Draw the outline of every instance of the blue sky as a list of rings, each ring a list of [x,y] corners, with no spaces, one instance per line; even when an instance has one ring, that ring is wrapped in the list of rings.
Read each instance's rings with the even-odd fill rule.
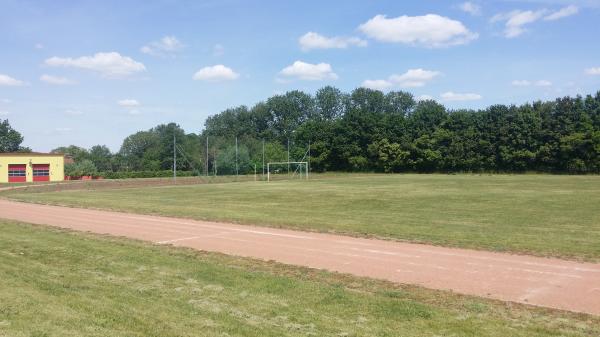
[[[76,144],[87,147],[102,143],[117,151],[125,135],[166,122],[176,121],[189,132],[200,132],[207,116],[237,105],[251,105],[278,93],[298,89],[312,93],[322,86],[332,85],[346,91],[362,86],[391,90],[406,90],[421,98],[431,97],[452,108],[477,108],[496,103],[512,104],[567,95],[595,93],[600,87],[600,1],[243,1],[239,0],[203,1],[81,1],[75,4],[67,1],[0,1],[0,118],[9,120],[25,137],[25,144],[37,151],[47,151],[61,145]]]

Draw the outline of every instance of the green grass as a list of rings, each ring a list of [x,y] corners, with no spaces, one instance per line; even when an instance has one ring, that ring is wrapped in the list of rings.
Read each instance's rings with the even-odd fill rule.
[[[297,267],[149,244],[136,241],[73,232],[0,220],[0,336],[295,336],[478,336],[516,337],[557,336],[600,336],[600,318],[499,302],[377,281]]]
[[[7,196],[18,200],[85,207],[102,208],[123,211],[284,227],[306,230],[325,231],[382,237],[441,245],[500,251],[506,251],[596,261],[600,260],[600,176],[506,175],[347,175],[304,181],[251,182],[146,188],[68,191],[44,193],[27,193],[15,191]]]

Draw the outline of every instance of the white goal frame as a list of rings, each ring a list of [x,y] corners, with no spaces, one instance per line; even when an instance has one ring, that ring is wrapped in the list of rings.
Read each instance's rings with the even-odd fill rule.
[[[304,162],[271,162],[267,163],[267,180],[269,183],[270,179],[270,169],[271,165],[283,165],[298,164],[300,168],[302,167],[303,164],[304,168],[304,171],[306,175],[306,180],[308,180],[309,176],[308,166],[308,162],[302,161]],[[300,174],[302,174],[302,169],[301,169],[300,170]],[[294,174],[295,176],[297,169],[296,171],[295,169]]]

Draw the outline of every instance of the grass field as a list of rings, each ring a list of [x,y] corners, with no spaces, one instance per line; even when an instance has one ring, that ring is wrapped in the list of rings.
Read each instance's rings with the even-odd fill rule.
[[[7,196],[18,200],[135,212],[273,226],[374,236],[453,246],[499,251],[506,251],[598,261],[600,257],[600,176],[500,175],[345,175],[307,181],[252,182],[145,188],[67,191],[42,193],[13,192]]]
[[[508,304],[415,287],[399,286],[387,283],[278,264],[148,244],[135,241],[72,232],[0,220],[0,336],[311,336],[525,336],[598,336],[600,332],[600,318]]]

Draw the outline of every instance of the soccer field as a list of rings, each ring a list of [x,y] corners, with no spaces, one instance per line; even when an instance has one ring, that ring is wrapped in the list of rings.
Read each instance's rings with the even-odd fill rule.
[[[599,261],[600,254],[600,176],[508,175],[372,175],[328,176],[306,181],[251,182],[141,188],[67,191],[38,193],[24,192],[13,192],[7,196],[18,200],[213,220],[239,222],[239,223],[373,236],[443,245],[499,251],[507,251]]]
[[[72,232],[0,220],[0,336],[330,336],[487,336],[494,337],[597,336],[600,331],[600,322],[597,317],[504,303],[416,287],[395,285],[384,282],[254,260],[168,247],[124,239]]]

